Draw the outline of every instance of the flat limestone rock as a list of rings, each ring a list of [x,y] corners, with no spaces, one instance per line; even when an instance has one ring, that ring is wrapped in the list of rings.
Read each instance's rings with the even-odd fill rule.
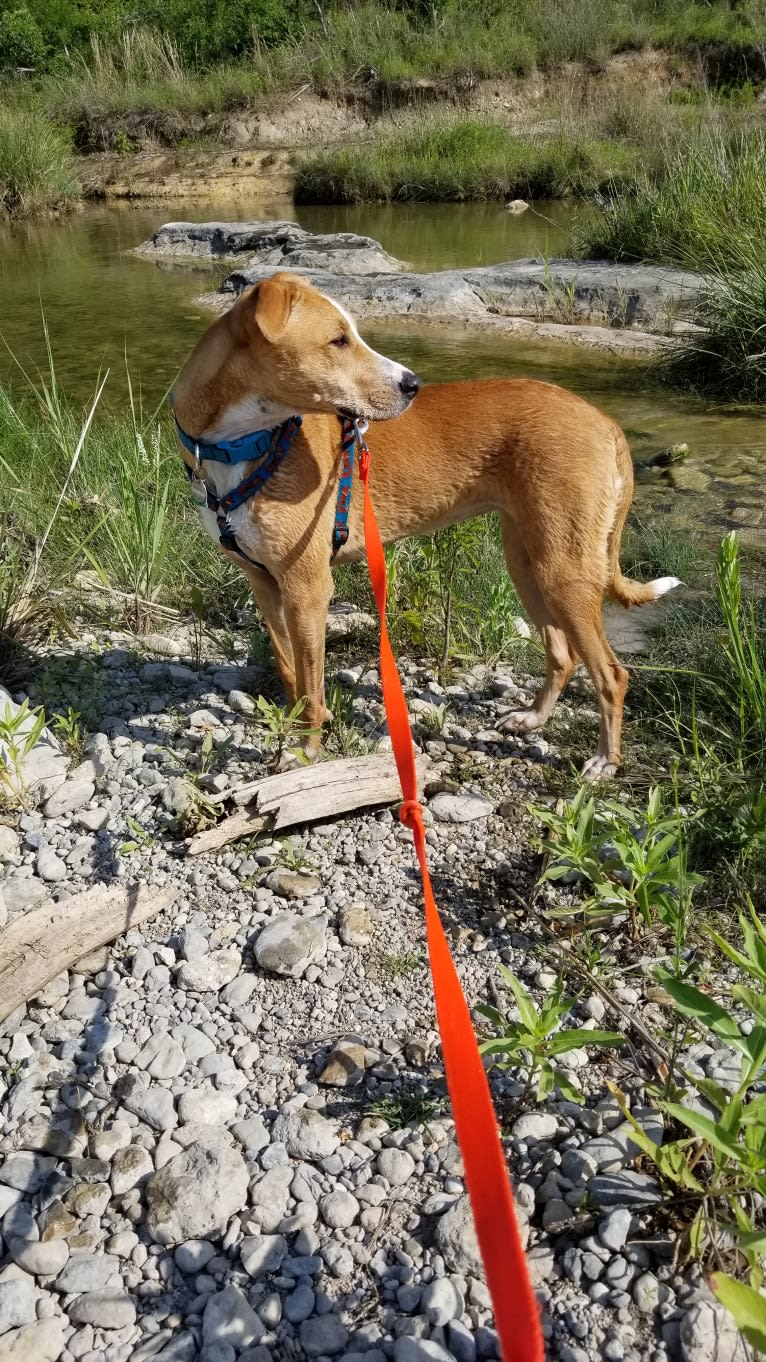
[[[312,234],[295,223],[283,221],[239,223],[200,223],[174,222],[164,224],[134,252],[147,258],[189,260],[247,260],[247,269],[267,266],[288,269],[308,269],[329,270],[335,274],[400,272],[404,264],[388,254],[376,239],[351,233]]]

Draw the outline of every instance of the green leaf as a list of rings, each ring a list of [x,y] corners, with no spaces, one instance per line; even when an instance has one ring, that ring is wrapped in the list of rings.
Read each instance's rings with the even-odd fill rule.
[[[579,1105],[584,1105],[584,1095],[574,1082],[570,1075],[555,1066],[552,1071],[556,1084],[565,1100],[573,1101]]]
[[[751,1287],[725,1274],[715,1273],[710,1276],[709,1283],[713,1292],[732,1316],[738,1328],[745,1338],[757,1351],[766,1352],[766,1299]]]
[[[550,1038],[547,1048],[549,1053],[553,1055],[561,1054],[571,1050],[593,1045],[605,1047],[617,1047],[625,1044],[625,1038],[620,1034],[583,1028],[575,1030],[569,1030],[557,1033]]]
[[[701,1022],[717,1036],[731,1045],[741,1053],[748,1055],[747,1039],[742,1034],[737,1023],[724,1008],[713,999],[696,988],[682,981],[665,971],[660,971],[659,976],[664,987],[671,996],[680,1012]]]
[[[515,974],[507,966],[501,966],[499,971],[513,993],[517,1003],[524,1026],[529,1032],[536,1033],[539,1025],[539,1015],[529,993]]]
[[[498,1009],[485,1004],[476,1006],[476,1011],[489,1020],[496,1026],[500,1028],[506,1024],[505,1019]]]
[[[699,1208],[689,1229],[689,1249],[691,1257],[695,1259],[701,1258],[705,1243],[706,1235],[706,1223],[705,1208],[703,1203]]]
[[[662,1106],[672,1117],[703,1138],[722,1153],[740,1162],[743,1151],[736,1139],[720,1124],[714,1122],[708,1118],[679,1104],[662,1102]]]

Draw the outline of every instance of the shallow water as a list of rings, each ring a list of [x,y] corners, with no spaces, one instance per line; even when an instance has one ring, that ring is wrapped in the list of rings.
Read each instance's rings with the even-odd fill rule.
[[[127,253],[164,221],[293,217],[312,231],[353,230],[377,237],[390,252],[420,269],[486,264],[516,257],[561,253],[570,209],[560,203],[539,206],[516,218],[497,205],[387,205],[293,208],[285,200],[268,202],[119,204],[90,207],[66,221],[0,226],[0,333],[8,349],[0,355],[0,376],[23,381],[12,356],[31,371],[46,363],[41,311],[45,314],[60,385],[83,402],[93,391],[99,371],[111,368],[105,399],[116,406],[126,402],[125,358],[146,412],[158,405],[209,317],[193,300],[226,272],[220,265],[201,269],[163,268]],[[508,336],[421,330],[393,325],[364,328],[373,343],[415,368],[427,380],[525,374],[562,383],[603,407],[624,426],[639,463],[663,447],[683,441],[690,446],[689,460],[671,474],[653,473],[638,485],[637,499],[647,514],[669,515],[712,538],[730,524],[740,526],[746,539],[758,538],[763,530],[763,471],[766,434],[762,417],[749,413],[727,413],[660,387],[635,361],[589,354],[573,347],[541,346]]]

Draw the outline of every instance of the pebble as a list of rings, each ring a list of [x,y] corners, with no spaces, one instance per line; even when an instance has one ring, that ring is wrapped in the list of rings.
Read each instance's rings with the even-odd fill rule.
[[[91,1292],[79,1296],[68,1308],[69,1317],[74,1323],[89,1324],[108,1330],[125,1328],[134,1324],[136,1317],[136,1305],[132,1297],[125,1292],[104,1290]]]
[[[388,1148],[381,1151],[377,1159],[377,1166],[380,1173],[394,1188],[404,1185],[415,1171],[415,1161],[407,1151],[394,1148]]]
[[[218,1238],[224,1234],[230,1218],[246,1204],[248,1177],[245,1161],[236,1149],[219,1139],[212,1138],[208,1143],[196,1142],[171,1159],[149,1179],[146,1189],[147,1205],[146,1225],[154,1241],[164,1245],[182,1244],[190,1239]]]
[[[326,928],[323,919],[303,918],[292,912],[284,912],[277,915],[261,932],[255,944],[254,950],[256,959],[261,968],[279,975],[298,978],[315,962],[323,958],[326,952]]]

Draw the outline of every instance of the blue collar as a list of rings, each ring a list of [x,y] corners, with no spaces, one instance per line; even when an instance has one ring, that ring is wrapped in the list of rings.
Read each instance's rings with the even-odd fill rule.
[[[283,423],[278,427],[254,431],[234,440],[211,443],[193,439],[181,427],[175,417],[178,436],[182,445],[199,461],[208,460],[230,465],[261,459],[269,453],[280,433],[288,423]],[[295,432],[303,420],[299,415],[289,419],[297,424]]]
[[[280,432],[286,423],[275,428],[258,430],[231,441],[223,441],[212,444],[194,439],[184,432],[176,420],[177,432],[182,445],[200,461],[208,460],[230,465],[261,459],[268,454]],[[292,418],[300,427],[301,416]]]

